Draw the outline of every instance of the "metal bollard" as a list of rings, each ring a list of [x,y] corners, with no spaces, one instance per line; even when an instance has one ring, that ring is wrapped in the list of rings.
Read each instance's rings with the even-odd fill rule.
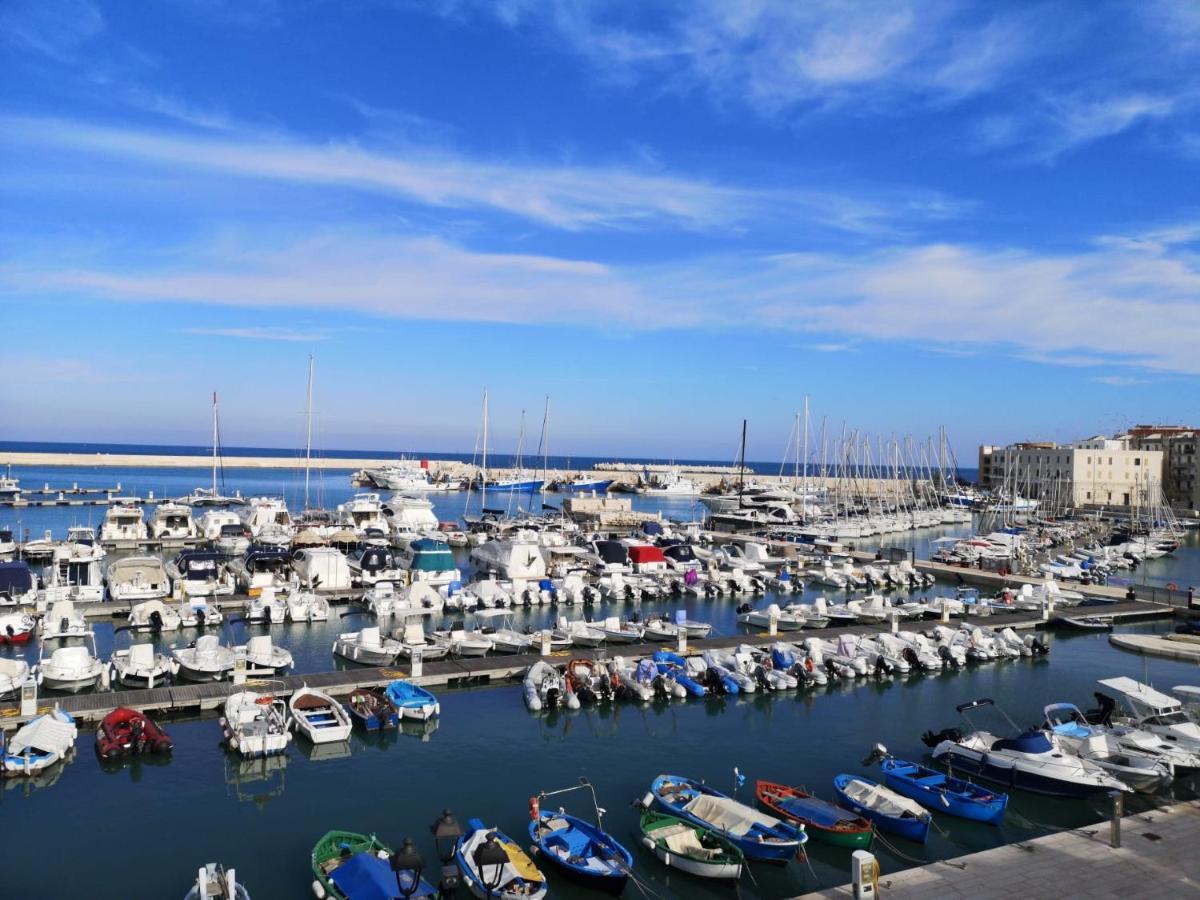
[[[944,597],[941,609],[941,624],[948,625],[950,621],[950,610],[949,606],[945,601]]]
[[[685,656],[687,652],[688,637],[685,629],[679,626],[677,633],[677,651],[680,656]]]
[[[1115,790],[1108,792],[1112,803],[1110,826],[1110,845],[1114,848],[1121,848],[1121,823],[1124,807],[1124,793],[1119,790]]]
[[[414,647],[411,652],[410,663],[410,677],[415,678],[421,677],[423,672],[423,649]]]
[[[893,611],[890,615],[890,629],[892,634],[898,634],[899,630],[899,614]]]
[[[23,717],[32,717],[36,715],[37,711],[37,683],[32,676],[21,683],[20,694],[20,715]]]
[[[773,612],[769,615],[768,635],[775,636],[778,634],[778,616]]]
[[[551,655],[552,649],[552,632],[550,628],[544,628],[541,633],[540,648],[540,655],[547,656]]]
[[[244,685],[247,677],[247,660],[244,652],[239,652],[235,659],[232,678],[235,685]]]

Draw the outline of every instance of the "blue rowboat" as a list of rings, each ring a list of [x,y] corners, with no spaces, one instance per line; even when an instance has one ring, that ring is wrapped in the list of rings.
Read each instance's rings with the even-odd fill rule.
[[[386,689],[386,697],[396,708],[402,718],[427,720],[440,714],[440,705],[432,693],[421,687],[402,680],[390,682]]]
[[[919,843],[926,843],[933,815],[914,801],[893,792],[868,778],[846,774],[840,774],[834,777],[834,788],[839,804],[858,813],[873,822],[881,830],[904,837]]]
[[[547,894],[546,878],[530,858],[515,841],[497,829],[487,828],[480,819],[469,819],[465,833],[458,840],[455,846],[455,863],[470,893],[481,900],[544,900]],[[503,851],[501,865],[484,858],[490,855],[486,850],[481,857],[480,850],[488,844]]]
[[[555,866],[570,879],[582,885],[617,895],[624,890],[633,861],[632,854],[613,837],[596,826],[580,818],[559,811],[541,813],[529,823],[529,835],[544,861]]]
[[[651,801],[665,812],[707,829],[728,840],[740,849],[747,859],[779,862],[783,863],[799,853],[808,839],[804,829],[772,817],[733,799],[695,780],[679,776],[661,775],[653,780],[650,795],[642,804],[648,806]]]
[[[916,763],[888,758],[881,765],[886,785],[894,791],[919,803],[928,809],[988,824],[999,825],[1003,820],[1008,800],[1007,794],[992,791],[967,781],[944,774]]]

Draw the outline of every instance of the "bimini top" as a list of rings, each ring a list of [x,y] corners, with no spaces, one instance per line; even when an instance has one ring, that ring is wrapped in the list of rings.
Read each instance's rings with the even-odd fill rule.
[[[634,546],[629,548],[628,553],[632,563],[643,564],[658,562],[665,562],[664,552],[660,548],[651,546]]]
[[[254,547],[246,553],[244,559],[247,570],[256,571],[272,568],[281,564],[286,564],[291,560],[288,551],[282,548],[274,548]]]
[[[1124,696],[1130,701],[1139,705],[1159,711],[1179,709],[1182,705],[1179,700],[1156,690],[1129,677],[1118,677],[1109,679],[1101,679],[1098,683]]]
[[[642,523],[642,530],[644,534],[653,536],[663,534],[663,528],[661,523],[651,520],[647,520]]]
[[[0,593],[17,594],[24,594],[33,589],[34,582],[32,571],[27,563],[23,561],[15,561],[11,562],[0,563]]]
[[[223,554],[211,551],[189,550],[180,553],[175,559],[175,563],[180,572],[202,571],[206,572],[215,570],[225,559]]]
[[[595,542],[595,549],[602,562],[609,564],[623,564],[627,562],[629,557],[626,546],[618,541],[610,540],[604,540]]]
[[[676,562],[687,563],[698,561],[691,545],[682,543],[666,547],[663,551],[664,556]]]
[[[388,549],[375,546],[367,546],[356,554],[358,561],[365,570],[372,571],[393,568],[395,564],[393,553]]]

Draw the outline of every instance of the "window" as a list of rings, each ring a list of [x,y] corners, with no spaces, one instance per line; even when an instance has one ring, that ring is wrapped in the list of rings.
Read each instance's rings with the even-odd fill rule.
[[[1140,466],[1141,464],[1141,458],[1139,457],[1135,457],[1134,460],[1134,465],[1136,466]]]

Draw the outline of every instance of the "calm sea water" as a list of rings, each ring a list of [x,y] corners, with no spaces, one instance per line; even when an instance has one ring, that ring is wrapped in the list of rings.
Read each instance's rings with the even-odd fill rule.
[[[585,774],[597,785],[608,829],[635,850],[637,874],[663,897],[717,897],[728,893],[664,868],[635,846],[636,813],[629,805],[659,772],[691,775],[733,793],[735,766],[747,777],[736,796],[750,800],[755,778],[790,782],[829,797],[834,774],[863,771],[859,761],[876,741],[909,758],[922,758],[921,731],[956,724],[953,706],[974,697],[993,696],[1022,724],[1035,722],[1044,704],[1067,699],[1086,707],[1098,678],[1124,674],[1165,686],[1198,682],[1195,667],[1122,654],[1100,636],[1055,637],[1049,658],[974,667],[963,672],[833,687],[797,695],[727,699],[535,715],[526,712],[518,685],[441,693],[443,714],[435,729],[371,738],[355,735],[348,754],[328,755],[297,739],[284,758],[245,764],[221,750],[216,718],[167,722],[177,750],[166,764],[142,761],[101,769],[84,734],[76,757],[50,785],[7,781],[0,792],[0,814],[36,841],[67,849],[70,865],[48,868],[36,854],[16,854],[4,873],[2,896],[127,898],[183,896],[197,866],[214,859],[237,868],[256,900],[309,896],[311,846],[332,827],[376,833],[391,846],[413,837],[432,871],[436,863],[427,825],[448,805],[461,820],[477,816],[524,841],[528,796],[570,784]],[[893,840],[903,857],[877,845],[885,873],[922,861],[951,857],[1045,832],[1045,826],[1076,826],[1100,820],[1104,802],[1060,801],[1015,794],[1007,822],[998,829],[938,816],[940,829],[924,847]],[[812,842],[811,865],[755,866],[739,890],[744,896],[776,898],[846,881],[849,854]],[[131,492],[176,496],[207,480],[203,470],[16,470],[23,482],[107,486],[119,479]],[[354,618],[318,626],[281,626],[271,633],[292,650],[300,672],[329,669],[332,634]],[[281,494],[298,506],[297,473],[236,470],[228,485],[252,493]],[[1194,534],[1175,556],[1146,566],[1136,578],[1183,581],[1198,571],[1199,552]],[[98,524],[104,510],[23,510],[18,524],[36,533],[80,522]],[[734,627],[731,601],[689,601],[688,611],[729,633]],[[925,555],[934,537],[970,530],[962,525],[883,539]],[[635,505],[686,520],[702,512],[691,502],[636,498]],[[344,474],[326,475],[317,485],[327,506],[353,493]],[[462,513],[466,494],[433,497],[440,518],[455,518]],[[102,622],[97,627],[102,652],[129,639]],[[517,624],[539,624],[555,613],[537,609],[516,613]],[[582,897],[587,894],[551,876],[553,896]],[[1195,785],[1181,780],[1164,799],[1192,799]],[[225,639],[244,640],[244,625],[226,625]]]

